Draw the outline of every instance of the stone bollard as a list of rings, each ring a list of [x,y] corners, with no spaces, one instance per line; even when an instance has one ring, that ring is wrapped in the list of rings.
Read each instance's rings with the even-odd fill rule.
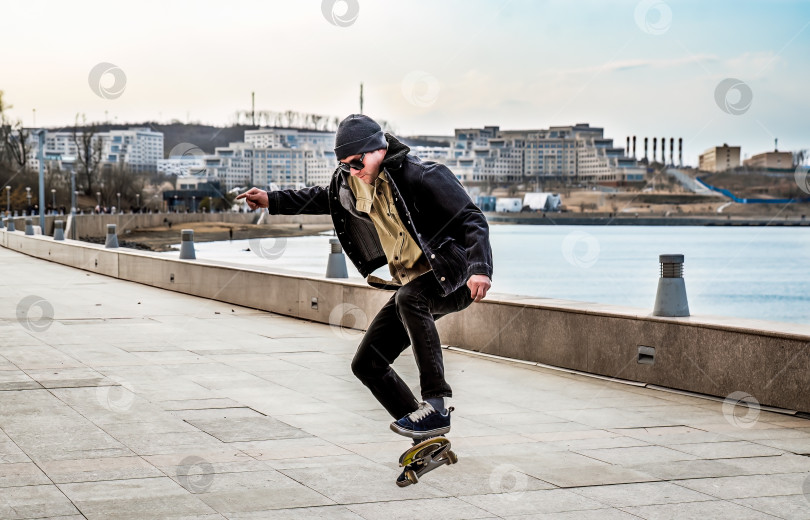
[[[16,231],[15,224],[14,220],[11,218],[7,218],[7,229],[12,232]]]
[[[56,220],[54,223],[54,229],[53,236],[54,240],[58,241],[62,241],[65,239],[64,234],[64,221],[60,220]]]
[[[180,259],[196,259],[193,237],[193,230],[189,229],[182,229],[181,232],[181,242]]]
[[[654,307],[653,316],[680,317],[690,316],[689,311],[683,273],[684,254],[665,254],[659,256],[660,266],[660,275]]]
[[[118,248],[119,246],[116,231],[116,224],[107,224],[107,232],[105,244],[105,248]]]
[[[326,278],[348,278],[348,274],[345,257],[342,251],[341,245],[338,239],[334,238],[329,240],[331,248],[331,252],[328,259],[326,274]]]
[[[34,235],[33,222],[31,218],[26,218],[25,221],[25,235]]]

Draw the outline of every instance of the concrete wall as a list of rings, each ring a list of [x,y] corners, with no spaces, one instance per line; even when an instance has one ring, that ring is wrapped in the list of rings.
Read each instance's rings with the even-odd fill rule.
[[[77,237],[106,237],[106,224],[116,224],[118,234],[122,235],[128,230],[164,226],[164,219],[171,221],[173,226],[180,226],[185,223],[196,222],[219,222],[243,224],[258,223],[261,213],[237,213],[225,212],[223,213],[160,213],[124,214],[76,215],[74,223],[77,231]],[[323,223],[330,224],[332,219],[329,215],[266,215],[263,222],[278,224],[290,223],[319,224]],[[53,221],[62,219],[67,227],[68,215],[54,216],[47,215],[45,228],[42,234],[53,236]],[[25,231],[25,217],[17,217],[13,219],[17,230]],[[32,216],[34,226],[39,226],[39,216]]]
[[[734,392],[745,392],[765,405],[810,413],[810,326],[805,325],[707,316],[680,318],[653,317],[648,310],[561,300],[493,294],[462,312],[446,316],[437,322],[443,343],[485,353],[726,398]],[[364,329],[392,293],[371,288],[360,280],[336,280],[288,271],[221,265],[213,262],[166,259],[153,253],[125,249],[107,250],[103,246],[75,241],[56,242],[46,236],[25,236],[21,231],[0,233],[0,245],[25,254],[125,280],[333,325]],[[639,345],[655,348],[654,364],[639,363]]]

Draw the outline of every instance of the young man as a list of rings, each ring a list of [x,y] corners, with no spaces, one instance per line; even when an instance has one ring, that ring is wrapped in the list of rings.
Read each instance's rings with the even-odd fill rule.
[[[450,432],[450,408],[445,407],[445,398],[453,395],[445,378],[440,341],[434,321],[447,314],[461,310],[485,297],[491,285],[492,256],[487,222],[451,171],[445,165],[423,161],[409,153],[410,149],[365,115],[354,114],[341,121],[336,135],[335,154],[340,162],[329,186],[267,192],[254,187],[236,198],[245,200],[251,209],[268,208],[269,214],[331,214],[338,237],[348,257],[371,286],[396,290],[369,325],[352,362],[352,371],[396,420],[390,425],[393,431],[416,440]],[[418,400],[390,365],[411,344],[419,370],[422,401]],[[387,263],[392,280],[383,280],[370,274]]]

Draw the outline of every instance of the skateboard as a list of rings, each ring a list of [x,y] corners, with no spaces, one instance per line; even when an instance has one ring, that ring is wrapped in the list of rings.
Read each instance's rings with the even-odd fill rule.
[[[404,468],[397,481],[398,487],[404,487],[418,483],[420,477],[426,473],[446,464],[454,464],[458,461],[458,457],[451,449],[451,442],[445,436],[436,436],[422,440],[405,451],[399,458],[399,465]]]

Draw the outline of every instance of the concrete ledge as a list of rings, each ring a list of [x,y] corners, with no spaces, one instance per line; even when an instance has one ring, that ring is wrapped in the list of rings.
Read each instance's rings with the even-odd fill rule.
[[[193,222],[216,222],[246,224],[257,223],[262,213],[245,213],[220,212],[222,213],[143,213],[93,214],[75,215],[74,226],[79,237],[88,237],[105,238],[108,224],[115,224],[120,238],[127,232],[135,229],[156,227],[164,225],[164,219],[168,219],[175,226]],[[283,224],[293,223],[312,224],[331,224],[331,215],[265,215],[264,223]],[[63,220],[67,224],[70,215],[45,215],[45,226],[41,234],[53,236],[54,220]],[[25,230],[25,218],[33,218],[33,226],[39,226],[39,216],[29,217],[21,216],[12,218],[17,229]]]
[[[643,309],[562,300],[491,294],[486,300],[436,322],[444,343],[484,353],[726,398],[735,391],[750,395],[763,405],[810,413],[810,326],[805,325],[711,316],[679,318],[655,317]],[[68,240],[59,243],[46,236],[26,236],[21,232],[1,231],[0,243],[11,250],[89,271],[152,286],[342,327],[365,329],[392,292],[373,289],[360,280],[335,280],[306,274],[201,261],[174,260],[148,252],[125,249],[110,250],[98,245]],[[653,364],[639,363],[639,346],[654,347]]]

